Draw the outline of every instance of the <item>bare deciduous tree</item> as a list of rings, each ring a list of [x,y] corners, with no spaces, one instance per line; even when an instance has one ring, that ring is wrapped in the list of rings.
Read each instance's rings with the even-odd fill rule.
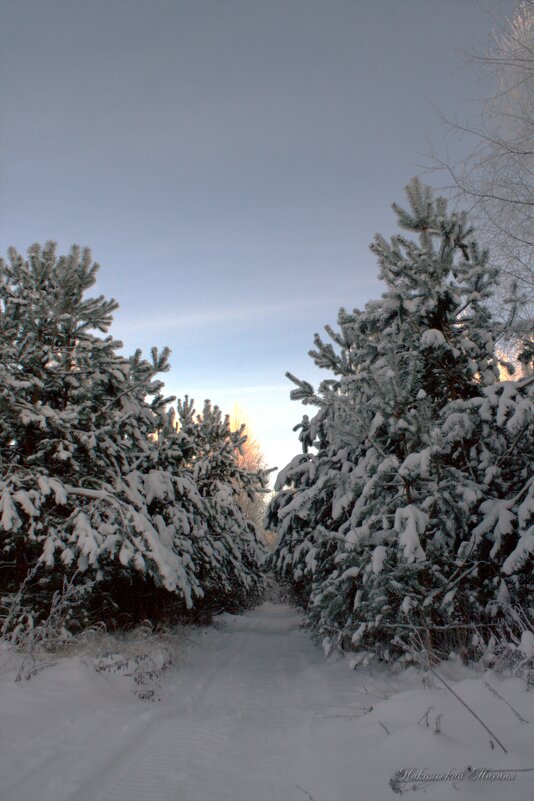
[[[474,61],[493,82],[492,94],[482,101],[478,114],[466,124],[446,121],[452,136],[472,144],[467,156],[455,162],[432,152],[433,163],[447,172],[453,182],[446,188],[454,190],[455,197],[465,206],[467,200],[478,231],[490,248],[493,260],[498,262],[503,278],[498,301],[503,317],[507,299],[517,298],[509,329],[514,336],[530,337],[534,312],[534,0],[524,0],[494,34],[492,47],[486,53],[473,57]]]
[[[237,459],[238,465],[252,471],[265,470],[267,466],[259,443],[252,434],[247,416],[240,405],[236,401],[231,416],[231,426],[235,431],[244,425],[244,434],[248,437],[241,447]],[[246,516],[261,535],[268,546],[272,545],[273,536],[264,529],[263,523],[267,502],[267,495],[256,494],[253,500],[243,492],[240,497],[240,504]]]

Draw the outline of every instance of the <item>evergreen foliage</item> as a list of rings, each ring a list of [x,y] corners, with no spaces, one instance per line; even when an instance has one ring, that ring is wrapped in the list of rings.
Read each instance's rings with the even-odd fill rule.
[[[0,579],[4,607],[17,598],[17,612],[8,616],[12,634],[45,616],[54,592],[73,576],[80,592],[69,613],[72,624],[83,625],[95,620],[134,621],[148,616],[157,620],[165,611],[182,612],[204,606],[236,607],[250,601],[261,585],[259,566],[261,555],[255,531],[243,517],[236,499],[244,489],[253,495],[267,484],[265,474],[239,469],[236,458],[243,439],[208,401],[196,419],[191,401],[178,402],[177,415],[162,392],[163,383],[155,377],[168,369],[169,350],[152,350],[149,361],[138,350],[130,359],[117,353],[122,344],[107,334],[117,302],[84,296],[95,283],[98,265],[91,263],[91,252],[74,247],[68,256],[57,257],[54,243],[29,248],[27,261],[12,248],[8,263],[0,259],[0,524],[3,564]]]
[[[500,382],[494,342],[500,331],[486,308],[498,278],[486,252],[478,246],[465,214],[448,213],[446,202],[414,179],[407,188],[409,209],[393,205],[400,227],[414,236],[376,237],[372,246],[386,290],[380,300],[368,302],[363,311],[340,309],[337,332],[326,326],[331,343],[316,335],[311,355],[316,365],[334,374],[317,388],[288,374],[297,387],[291,397],[317,407],[315,418],[302,420],[300,437],[304,451],[281,472],[267,517],[268,525],[279,534],[272,562],[276,575],[290,580],[303,599],[316,630],[341,648],[358,648],[362,659],[374,655],[390,660],[409,653],[415,632],[431,651],[445,652],[452,638],[468,637],[470,625],[493,626],[510,604],[526,606],[531,601],[534,537],[531,379]]]

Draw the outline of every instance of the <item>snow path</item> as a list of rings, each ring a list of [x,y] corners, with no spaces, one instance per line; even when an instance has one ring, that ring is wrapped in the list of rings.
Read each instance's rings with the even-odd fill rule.
[[[201,645],[190,652],[186,665],[175,673],[166,689],[165,709],[154,714],[145,741],[119,765],[113,766],[108,777],[98,787],[92,782],[72,797],[98,799],[104,801],[144,801],[148,799],[202,801],[216,797],[220,801],[249,801],[253,799],[307,799],[305,792],[297,787],[298,778],[304,783],[313,765],[321,756],[320,726],[313,727],[311,722],[321,720],[321,707],[341,713],[354,697],[354,676],[340,665],[325,666],[324,655],[300,629],[301,615],[288,606],[267,603],[243,616],[226,616],[226,622],[219,630],[206,632]],[[346,751],[349,758],[351,747],[347,742]]]
[[[442,688],[422,688],[420,674],[408,671],[393,679],[389,673],[351,672],[347,660],[327,660],[301,627],[301,615],[289,605],[267,603],[240,616],[222,615],[216,627],[195,631],[182,661],[165,673],[160,703],[143,702],[132,696],[127,680],[118,675],[98,673],[75,659],[67,659],[22,684],[1,683],[0,713],[4,731],[0,751],[0,801],[310,801],[379,801],[398,798],[389,786],[389,778],[398,769],[462,770],[468,764],[495,769],[534,767],[532,748],[534,725],[521,723],[506,706],[487,691],[481,680],[458,665],[442,667],[445,675],[511,748],[507,756],[494,751],[476,721]],[[526,801],[534,797],[534,773],[522,773],[515,782],[436,782],[419,786],[426,799]],[[499,682],[493,677],[493,685],[530,720],[534,721],[534,697],[517,678]],[[443,715],[441,735],[417,722],[430,706]],[[419,797],[404,786],[403,795]]]

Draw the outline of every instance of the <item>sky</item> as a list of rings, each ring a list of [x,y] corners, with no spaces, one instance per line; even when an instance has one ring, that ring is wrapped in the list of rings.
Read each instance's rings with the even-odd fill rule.
[[[290,399],[286,370],[314,384],[328,375],[317,370],[308,354],[315,333],[336,322],[338,307],[359,308],[383,291],[376,277],[376,261],[367,248],[375,233],[396,233],[391,203],[404,200],[404,186],[425,167],[430,146],[445,154],[450,142],[439,115],[463,122],[487,90],[466,54],[486,49],[493,29],[515,5],[507,0],[98,0],[0,0],[0,255],[12,244],[23,253],[31,243],[55,240],[63,253],[74,243],[89,247],[101,267],[96,291],[121,303],[110,333],[124,342],[124,351],[170,346],[172,370],[164,377],[168,394],[211,400],[228,413],[238,401],[269,465],[281,469],[300,449],[293,429],[307,409]],[[439,186],[439,174],[423,173],[424,181]]]

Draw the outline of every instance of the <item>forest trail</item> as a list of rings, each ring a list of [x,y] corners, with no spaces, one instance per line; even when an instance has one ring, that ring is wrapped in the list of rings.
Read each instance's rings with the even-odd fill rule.
[[[375,699],[359,695],[355,676],[343,660],[328,662],[301,625],[301,614],[290,605],[268,602],[239,616],[221,615],[214,626],[192,632],[191,643],[182,658],[164,674],[160,703],[143,702],[120,690],[123,679],[105,673],[95,674],[73,660],[39,674],[21,688],[17,704],[13,704],[13,728],[21,729],[20,716],[28,715],[27,734],[4,740],[16,757],[5,763],[2,801],[232,801],[306,801],[310,798],[352,798],[357,777],[350,731],[355,716],[362,715]],[[47,678],[57,682],[57,694],[52,707],[54,688],[47,685],[47,697],[39,698],[39,683]],[[31,715],[42,724],[42,730],[31,726]],[[47,707],[35,713],[40,700]],[[325,773],[324,754],[328,753],[328,768]]]
[[[72,796],[72,800],[97,799],[101,801],[208,801],[249,801],[253,799],[303,800],[308,798],[310,775],[322,770],[322,754],[332,746],[323,740],[325,714],[342,714],[354,699],[354,676],[345,665],[325,665],[324,655],[300,627],[301,615],[294,609],[284,604],[267,603],[241,616],[226,615],[216,629],[207,630],[198,646],[190,650],[185,661],[168,679],[160,710],[153,713],[139,742],[120,758],[111,760],[108,769],[98,780],[92,779]],[[351,760],[351,748],[346,737],[344,774]]]
[[[380,801],[398,798],[388,783],[397,770],[411,767],[462,770],[467,765],[529,769],[512,782],[433,782],[421,785],[428,800],[525,801],[533,797],[534,759],[529,743],[533,724],[521,723],[499,699],[489,693],[481,678],[454,663],[441,669],[456,688],[513,749],[507,756],[493,750],[476,720],[441,687],[422,687],[421,674],[408,670],[395,677],[384,670],[350,670],[349,659],[328,659],[301,626],[301,613],[284,603],[267,602],[241,615],[220,615],[213,626],[188,632],[180,641],[182,656],[163,675],[159,702],[142,701],[131,693],[132,681],[114,673],[98,672],[75,656],[64,660],[17,685],[5,674],[1,683],[0,801],[323,801]],[[517,678],[500,682],[493,676],[492,683],[529,720],[534,720],[534,697]],[[441,734],[422,724],[426,709],[444,714]]]

